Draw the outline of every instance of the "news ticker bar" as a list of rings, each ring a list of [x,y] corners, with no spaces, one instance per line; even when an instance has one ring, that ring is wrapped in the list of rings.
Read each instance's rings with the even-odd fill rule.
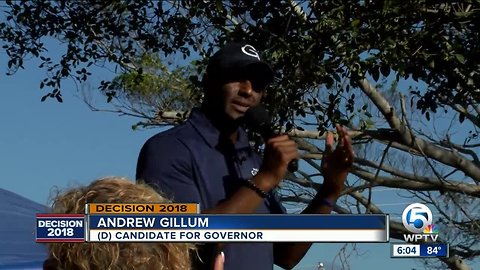
[[[53,214],[37,214],[37,221],[36,238],[37,242],[119,242],[123,241],[134,242],[283,242],[287,241],[304,242],[388,242],[389,236],[387,215],[206,215],[200,214],[192,215],[150,214],[146,215],[138,214],[121,215],[103,214],[75,215]]]
[[[395,243],[391,243],[391,258],[404,258],[408,257],[413,258],[411,257],[422,258],[432,258],[449,257],[449,244],[445,243],[429,243],[413,244]]]

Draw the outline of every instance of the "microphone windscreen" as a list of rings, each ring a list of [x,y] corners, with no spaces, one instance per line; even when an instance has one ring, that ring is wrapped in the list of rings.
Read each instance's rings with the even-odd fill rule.
[[[251,107],[245,112],[244,117],[244,123],[250,128],[254,131],[258,132],[262,132],[266,127],[270,127],[271,123],[271,118],[269,113],[266,108],[262,105],[257,105],[259,106]]]

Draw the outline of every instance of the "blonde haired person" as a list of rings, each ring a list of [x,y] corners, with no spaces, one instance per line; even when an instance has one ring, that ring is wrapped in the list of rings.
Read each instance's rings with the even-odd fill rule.
[[[113,270],[122,269],[144,269],[167,270],[191,270],[192,254],[196,247],[190,243],[52,243],[48,245],[49,251],[49,258],[44,264],[44,269],[54,269],[58,270],[69,269],[109,269]],[[85,203],[169,203],[170,201],[145,184],[136,184],[128,179],[113,177],[98,179],[85,187],[76,187],[59,194],[54,199],[52,209],[53,213],[80,214],[85,213]],[[223,270],[223,253],[217,260],[214,270]]]

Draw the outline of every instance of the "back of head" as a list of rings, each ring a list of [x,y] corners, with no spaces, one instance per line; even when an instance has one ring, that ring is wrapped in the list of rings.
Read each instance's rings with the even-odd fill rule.
[[[191,269],[191,255],[194,245],[185,243],[51,243],[49,246],[50,256],[56,260],[56,269],[145,269],[168,270],[180,270]],[[95,181],[86,187],[74,188],[55,196],[52,208],[54,213],[83,214],[85,210],[85,203],[169,203],[170,201],[145,184],[136,184],[126,179],[118,178],[104,178]]]

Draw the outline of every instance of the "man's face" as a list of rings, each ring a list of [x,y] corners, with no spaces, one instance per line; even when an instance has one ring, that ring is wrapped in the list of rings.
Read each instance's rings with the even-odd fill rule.
[[[265,85],[260,83],[254,79],[250,79],[245,76],[229,76],[216,81],[213,85],[217,85],[207,90],[207,98],[214,102],[209,102],[209,106],[215,106],[219,113],[223,113],[232,120],[236,120],[243,116],[249,108],[259,105],[264,92]]]
[[[232,82],[222,85],[221,90],[223,94],[224,102],[224,111],[232,120],[236,120],[244,115],[247,110],[251,107],[259,105],[263,94],[263,90],[255,90],[249,80],[238,82]]]

